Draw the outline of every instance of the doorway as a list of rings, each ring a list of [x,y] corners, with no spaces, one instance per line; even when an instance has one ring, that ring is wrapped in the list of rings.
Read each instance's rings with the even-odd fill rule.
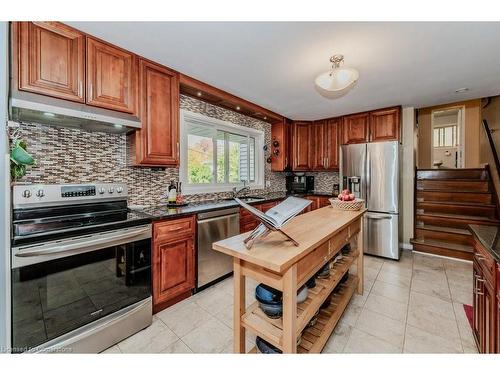
[[[464,120],[464,107],[449,108],[436,110],[431,111],[431,167],[437,169],[455,169],[464,167],[464,132],[463,128]]]

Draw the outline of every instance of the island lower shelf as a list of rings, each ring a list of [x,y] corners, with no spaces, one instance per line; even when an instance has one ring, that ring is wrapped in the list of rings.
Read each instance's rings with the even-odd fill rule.
[[[297,337],[302,332],[327,298],[333,291],[354,262],[358,257],[359,253],[356,251],[343,256],[342,260],[336,263],[331,270],[331,275],[325,279],[317,279],[315,288],[309,289],[308,297],[303,303],[297,304]],[[271,319],[260,308],[258,302],[255,302],[248,307],[246,312],[242,317],[241,322],[243,326],[254,334],[259,336],[279,349],[283,348],[283,318]],[[355,276],[350,276],[344,285],[351,284],[356,285],[357,279]],[[346,289],[343,285],[341,290]],[[353,295],[350,293],[349,298]]]

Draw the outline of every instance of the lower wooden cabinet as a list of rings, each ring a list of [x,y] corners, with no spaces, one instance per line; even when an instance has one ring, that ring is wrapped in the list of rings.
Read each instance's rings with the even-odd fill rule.
[[[243,208],[240,208],[240,233],[245,233],[251,231],[256,228],[259,222],[255,217],[250,214],[250,212]],[[267,202],[262,204],[254,205],[252,206],[263,212],[267,212],[266,211],[280,203],[283,200],[274,200],[276,201]]]
[[[305,196],[305,199],[311,200],[313,202],[302,212],[304,213],[328,206],[330,205],[329,198],[331,198],[330,196],[316,195],[307,195],[309,196]]]
[[[183,218],[156,222],[153,225],[153,263],[152,280],[154,312],[158,312],[168,306],[171,302],[183,295],[189,294],[195,286],[195,252],[194,248],[195,244],[195,216],[192,216]]]
[[[499,308],[498,283],[496,279],[498,276],[497,268],[499,264],[495,264],[494,260],[475,238],[474,245],[473,270],[473,331],[478,347],[480,353],[497,353],[500,351],[499,340],[499,333],[498,320]],[[493,273],[492,269],[491,264],[493,264]]]
[[[497,264],[496,281],[497,279],[496,288],[497,291],[496,296],[496,335],[495,333],[496,339],[496,352],[499,353],[500,351],[500,264]]]

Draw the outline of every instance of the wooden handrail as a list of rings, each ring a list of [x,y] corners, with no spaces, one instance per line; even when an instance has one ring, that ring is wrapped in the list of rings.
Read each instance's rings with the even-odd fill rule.
[[[500,163],[497,150],[496,149],[494,141],[488,123],[484,118],[482,122],[489,142],[496,168],[498,175],[500,179]]]

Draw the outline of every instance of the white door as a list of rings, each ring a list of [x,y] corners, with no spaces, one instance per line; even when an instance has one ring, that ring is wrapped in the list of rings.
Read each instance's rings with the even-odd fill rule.
[[[433,111],[431,115],[431,158],[432,168],[442,168],[446,169],[455,168],[463,168],[464,150],[463,146],[464,142],[463,126],[464,122],[464,111],[463,107],[455,107],[451,108]]]

